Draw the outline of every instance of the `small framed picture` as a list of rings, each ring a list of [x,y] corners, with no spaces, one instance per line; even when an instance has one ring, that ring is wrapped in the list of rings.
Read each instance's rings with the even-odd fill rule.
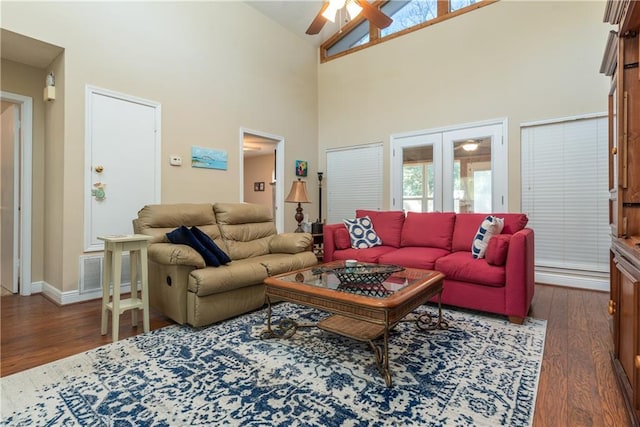
[[[307,175],[307,161],[301,160],[296,160],[296,176],[302,177],[306,177]]]
[[[265,191],[265,183],[263,182],[254,182],[254,191]]]

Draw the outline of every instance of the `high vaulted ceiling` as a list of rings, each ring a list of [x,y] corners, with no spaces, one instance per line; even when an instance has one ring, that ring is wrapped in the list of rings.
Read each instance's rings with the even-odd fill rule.
[[[320,33],[312,36],[305,33],[311,23],[322,7],[323,0],[303,0],[275,1],[268,0],[264,1],[247,1],[245,2],[287,29],[303,38],[313,45],[318,47],[331,36],[339,30],[339,22],[334,23],[327,22]]]

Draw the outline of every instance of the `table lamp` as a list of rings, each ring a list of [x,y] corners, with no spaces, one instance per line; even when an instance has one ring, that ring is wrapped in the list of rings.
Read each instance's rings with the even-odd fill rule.
[[[303,210],[300,203],[311,203],[308,197],[306,186],[306,182],[299,179],[293,182],[290,192],[286,198],[285,202],[293,203],[297,203],[295,218],[298,224],[298,226],[295,232],[302,232],[304,231],[301,226],[301,224],[304,218]]]

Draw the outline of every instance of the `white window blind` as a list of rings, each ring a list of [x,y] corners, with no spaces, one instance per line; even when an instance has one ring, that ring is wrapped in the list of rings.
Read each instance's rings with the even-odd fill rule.
[[[609,260],[610,233],[608,213],[608,160],[607,117],[597,117],[525,126],[521,127],[522,155],[522,209],[529,217],[529,227],[534,228],[536,267],[579,271],[587,273],[596,272],[609,272]]]
[[[382,209],[383,167],[383,148],[381,143],[363,146],[357,146],[341,149],[327,150],[327,158],[326,162],[327,168],[326,178],[327,196],[327,223],[339,223],[348,218],[354,218],[356,209],[363,209],[378,210]]]

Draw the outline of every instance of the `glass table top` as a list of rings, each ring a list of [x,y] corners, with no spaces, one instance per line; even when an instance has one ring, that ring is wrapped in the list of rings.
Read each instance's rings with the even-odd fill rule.
[[[355,267],[345,267],[343,260],[313,267],[300,271],[281,275],[274,278],[287,282],[298,283],[360,295],[377,298],[385,298],[405,288],[413,283],[424,280],[434,273],[428,270],[406,269],[398,266],[363,263],[357,263]]]

